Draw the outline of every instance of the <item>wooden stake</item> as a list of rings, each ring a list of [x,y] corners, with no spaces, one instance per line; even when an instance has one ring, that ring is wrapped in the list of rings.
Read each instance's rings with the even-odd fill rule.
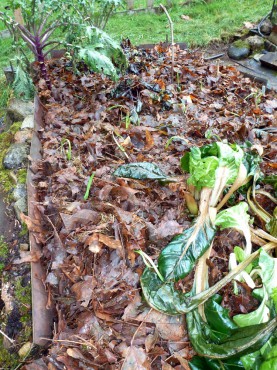
[[[174,45],[175,47],[174,38],[174,25],[170,16],[167,10],[164,6],[165,5],[160,4],[160,6],[163,10],[168,18],[171,35],[171,41],[172,53],[172,57],[171,74],[172,82],[174,82],[174,73],[175,55],[175,50]]]

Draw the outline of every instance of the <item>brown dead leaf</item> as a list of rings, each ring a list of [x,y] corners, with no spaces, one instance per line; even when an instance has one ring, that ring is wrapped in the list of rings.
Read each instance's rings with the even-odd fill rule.
[[[145,149],[149,150],[150,149],[154,146],[154,141],[153,137],[150,132],[151,131],[146,130],[145,132],[146,136],[146,142]]]
[[[123,364],[121,370],[149,370],[151,369],[150,365],[151,366],[144,349],[139,347],[133,346],[129,347],[128,347],[125,359]]]
[[[174,370],[174,368],[169,364],[163,361],[161,362],[162,366],[162,370]]]
[[[42,233],[43,231],[42,225],[40,220],[34,219],[29,218],[31,217],[24,215],[26,214],[21,213],[20,215],[21,219],[26,225],[29,231],[36,233]]]
[[[97,284],[95,278],[91,276],[86,276],[84,280],[84,281],[79,282],[74,284],[71,288],[71,289],[75,294],[77,301],[80,301],[82,306],[87,307],[89,303],[89,302],[92,298],[93,290]]]
[[[67,351],[66,351],[69,356],[75,359],[85,359],[80,350],[76,348],[68,348]]]
[[[110,248],[115,249],[121,249],[122,247],[121,242],[118,240],[116,240],[106,235],[102,234],[98,234],[99,241]]]
[[[34,262],[38,262],[40,259],[42,255],[43,254],[39,251],[20,251],[20,258],[14,260],[13,263],[13,264],[17,265],[18,264]]]
[[[86,224],[91,223],[95,224],[98,223],[101,217],[98,213],[92,210],[87,209],[83,209],[78,211],[72,215],[64,214],[65,213],[60,213],[62,220],[67,231],[71,231],[77,227],[83,226],[84,225],[88,225]]]

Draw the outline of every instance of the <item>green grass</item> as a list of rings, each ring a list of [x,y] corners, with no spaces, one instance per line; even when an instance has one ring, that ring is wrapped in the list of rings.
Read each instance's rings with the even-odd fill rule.
[[[209,3],[206,3],[202,0],[196,0],[185,6],[177,6],[169,10],[174,24],[174,33],[176,41],[183,42],[187,42],[189,46],[203,46],[214,41],[219,41],[222,37],[227,40],[236,32],[243,27],[243,22],[247,21],[254,22],[258,21],[270,11],[272,6],[272,0],[213,0]],[[142,13],[134,15],[115,15],[109,22],[106,31],[118,40],[129,37],[134,44],[147,43],[154,43],[166,40],[166,35],[170,36],[167,19],[165,14]],[[181,19],[181,15],[188,15],[192,20],[186,21]]]

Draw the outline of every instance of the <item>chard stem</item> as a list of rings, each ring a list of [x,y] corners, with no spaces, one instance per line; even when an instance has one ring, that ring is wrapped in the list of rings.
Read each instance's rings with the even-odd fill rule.
[[[164,279],[160,272],[159,271],[157,267],[154,263],[152,259],[144,252],[140,250],[135,250],[135,252],[139,254],[142,257],[145,264],[148,268],[153,268],[157,275],[160,279],[162,281],[164,281]]]

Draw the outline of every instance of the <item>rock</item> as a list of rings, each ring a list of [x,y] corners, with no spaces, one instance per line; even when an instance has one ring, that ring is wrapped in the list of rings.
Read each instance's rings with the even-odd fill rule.
[[[11,98],[9,105],[7,109],[6,124],[10,125],[15,122],[22,121],[24,121],[25,117],[29,116],[34,114],[34,102],[32,101],[24,101],[14,98],[12,100]]]
[[[246,39],[247,42],[250,46],[252,51],[258,51],[263,49],[264,47],[264,39],[261,37],[257,35],[253,36],[251,36]]]
[[[12,194],[15,201],[16,201],[22,198],[27,198],[27,192],[26,185],[24,184],[17,184]]]
[[[32,114],[27,116],[26,116],[23,122],[22,121],[21,129],[30,128],[28,129],[33,129],[34,127],[34,115]]]
[[[3,164],[4,168],[9,169],[17,169],[22,167],[26,165],[28,161],[29,147],[27,144],[15,143],[10,146],[3,160]]]
[[[275,45],[277,45],[277,32],[273,32],[269,35],[268,40]]]
[[[9,32],[10,31],[6,29],[0,32],[0,38],[2,39],[6,39],[11,37],[11,33]]]
[[[21,251],[28,251],[29,249],[29,245],[26,243],[20,243],[19,247]]]
[[[32,348],[32,346],[33,346],[31,342],[27,342],[19,349],[18,354],[21,358],[23,358],[27,357],[27,356],[30,352]]]
[[[268,40],[265,40],[265,49],[270,52],[274,52],[277,51],[277,45],[274,44]]]
[[[14,141],[17,143],[30,143],[32,138],[33,133],[31,129],[26,128],[24,129],[16,132],[16,133],[14,137]]]
[[[269,52],[260,58],[260,60],[261,64],[268,68],[270,68],[276,70],[277,70],[277,52]]]
[[[266,19],[262,24],[260,27],[260,29],[261,33],[265,35],[269,35],[271,33],[273,26],[270,20],[268,19]]]
[[[240,60],[248,57],[250,53],[250,45],[246,42],[239,40],[237,40],[229,46],[228,51],[228,56],[232,59],[236,60]]]
[[[21,213],[25,213],[26,214],[28,210],[27,207],[27,200],[26,198],[22,198],[18,200],[14,203],[14,210],[16,214],[17,219],[20,221],[21,221]]]

